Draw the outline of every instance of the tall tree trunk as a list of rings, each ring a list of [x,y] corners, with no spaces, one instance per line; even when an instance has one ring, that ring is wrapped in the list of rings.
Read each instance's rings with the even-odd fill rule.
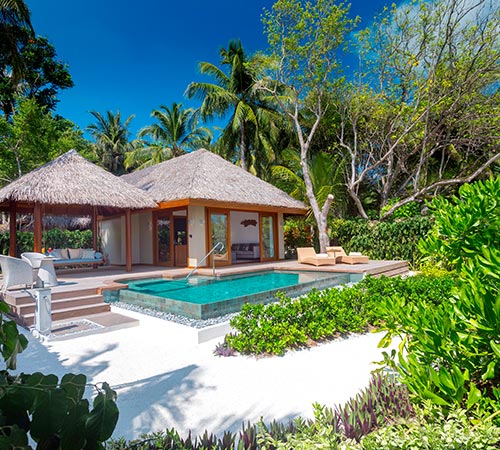
[[[245,170],[247,170],[245,155],[246,155],[246,133],[244,121],[243,120],[240,127],[241,131],[240,152],[240,161],[241,167]]]

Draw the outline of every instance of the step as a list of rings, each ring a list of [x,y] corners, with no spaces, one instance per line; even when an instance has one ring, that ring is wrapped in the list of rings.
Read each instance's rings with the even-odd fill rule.
[[[74,318],[95,314],[111,311],[110,305],[105,303],[97,303],[97,304],[81,306],[73,308],[69,308],[53,311],[51,316],[53,321]],[[26,327],[34,324],[34,313],[23,315],[22,320]]]
[[[95,304],[104,303],[103,296],[98,294],[57,300],[52,299],[51,303],[51,307],[52,311],[56,311],[62,309],[72,308],[82,306]],[[21,305],[17,305],[17,311],[19,316],[25,316],[26,314],[35,313],[35,303],[31,301],[31,304]]]
[[[85,289],[76,290],[68,291],[52,291],[51,296],[52,300],[56,300],[95,295],[97,294],[97,288],[87,288]],[[5,298],[5,302],[11,305],[27,305],[31,304],[34,300],[32,296],[26,293],[16,292],[8,292]]]

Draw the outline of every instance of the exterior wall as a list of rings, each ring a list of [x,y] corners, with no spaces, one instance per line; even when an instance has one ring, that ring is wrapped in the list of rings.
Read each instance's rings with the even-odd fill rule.
[[[110,220],[104,220],[100,222],[100,230],[103,252],[106,258],[107,263],[112,264],[124,264],[124,257],[122,258],[122,228],[124,231],[124,219],[118,217]],[[124,233],[123,238],[124,240]]]
[[[259,243],[259,213],[240,211],[230,211],[230,229],[231,231],[230,244],[236,243],[238,244]],[[249,225],[248,223],[246,227],[240,222],[253,219],[257,225]]]
[[[153,264],[154,260],[153,255],[153,239],[152,212],[138,214],[139,228],[139,234],[137,235],[133,234],[133,238],[139,243],[139,259],[140,263],[145,264]]]
[[[280,259],[284,259],[285,257],[284,240],[284,218],[283,213],[278,213],[277,217],[278,239],[278,258]]]
[[[195,267],[198,263],[206,255],[206,228],[205,207],[201,206],[188,206],[188,249],[189,247],[188,264],[189,267]]]

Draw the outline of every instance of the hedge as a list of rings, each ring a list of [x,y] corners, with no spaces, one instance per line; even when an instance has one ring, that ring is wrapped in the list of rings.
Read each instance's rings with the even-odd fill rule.
[[[371,221],[360,219],[332,219],[328,221],[328,229],[331,245],[341,245],[347,252],[352,251],[361,252],[376,260],[407,260],[413,268],[418,267],[422,256],[417,243],[427,235],[433,222],[433,217],[422,216],[391,221]],[[285,222],[285,250],[287,257],[296,257],[295,248],[299,246],[310,246],[313,241],[310,236],[309,228],[303,220],[293,219]]]
[[[42,242],[44,247],[49,248],[92,248],[93,244],[92,233],[91,229],[82,231],[78,230],[72,231],[56,229],[52,229],[42,232]],[[17,255],[29,251],[33,251],[34,245],[33,232],[17,232]],[[9,252],[9,245],[10,233],[7,231],[0,233],[0,253],[6,256]]]

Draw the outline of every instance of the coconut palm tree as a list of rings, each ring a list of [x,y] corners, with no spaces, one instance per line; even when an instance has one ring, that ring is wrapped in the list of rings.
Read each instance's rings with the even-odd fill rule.
[[[216,146],[226,158],[231,159],[227,152],[232,153],[239,148],[238,157],[241,167],[247,170],[250,150],[259,146],[259,111],[264,111],[266,107],[265,102],[253,88],[262,68],[258,57],[249,58],[246,54],[240,41],[230,41],[228,48],[220,51],[221,65],[229,67],[228,74],[221,68],[208,62],[201,62],[199,66],[201,74],[210,75],[215,79],[216,83],[194,82],[189,85],[186,91],[188,98],[196,97],[203,101],[200,110],[203,119],[224,118],[230,113],[230,119],[228,124],[221,134],[220,140]]]
[[[105,116],[95,111],[89,112],[95,117],[96,123],[89,125],[86,129],[95,140],[94,147],[94,152],[100,163],[105,169],[117,175],[125,173],[124,161],[126,152],[132,150],[132,144],[129,140],[130,131],[127,129],[134,116],[129,116],[123,123],[119,110],[115,115],[112,111],[107,111]]]
[[[211,139],[211,133],[207,128],[198,126],[199,111],[189,108],[184,110],[182,104],[174,102],[171,107],[161,105],[159,109],[152,110],[151,116],[158,122],[139,130],[138,139],[150,138],[152,142],[144,141],[133,150],[127,153],[125,163],[126,168],[136,167],[141,168],[149,166],[183,154],[188,151],[200,148]]]
[[[345,165],[343,159],[339,155],[323,152],[319,152],[312,155],[308,163],[314,192],[316,197],[320,203],[325,201],[328,195],[334,195],[334,199],[333,207],[337,209],[336,213],[341,215],[343,206],[346,204],[347,194],[344,178]],[[281,153],[282,164],[273,166],[272,171],[275,184],[293,197],[308,203],[305,184],[301,173],[300,153],[296,149],[288,148]],[[309,209],[307,217],[310,218],[313,210]]]
[[[21,78],[24,67],[20,52],[20,46],[27,38],[27,32],[34,33],[30,19],[30,12],[24,0],[0,0],[0,57],[2,73],[8,66],[11,71],[10,75],[17,81]]]

